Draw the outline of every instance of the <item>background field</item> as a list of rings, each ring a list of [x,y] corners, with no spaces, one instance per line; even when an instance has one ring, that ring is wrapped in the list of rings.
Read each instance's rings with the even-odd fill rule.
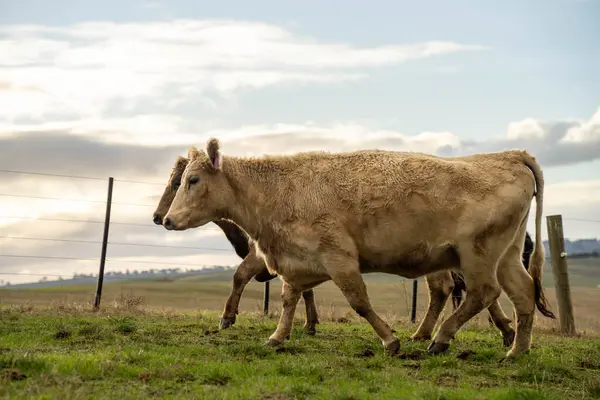
[[[170,308],[180,310],[210,310],[221,311],[230,292],[233,270],[222,272],[154,279],[132,279],[104,282],[103,304],[108,305],[117,302],[136,302],[152,308]],[[576,324],[579,331],[600,331],[600,258],[569,259],[569,274]],[[369,274],[364,276],[372,303],[376,311],[391,319],[405,320],[409,317],[412,291],[412,281],[386,274]],[[39,306],[74,303],[81,304],[92,303],[95,292],[95,283],[74,285],[66,284],[50,287],[26,289],[0,289],[0,304],[28,304]],[[353,312],[338,288],[331,282],[326,282],[315,289],[316,300],[322,319],[335,320],[340,317]],[[253,280],[247,285],[241,300],[240,311],[262,311],[264,285]],[[553,276],[548,261],[545,268],[543,282],[553,311],[558,311],[555,299]],[[270,311],[275,314],[279,313],[281,283],[277,278],[271,281],[270,300]],[[418,320],[424,315],[429,301],[424,280],[419,278],[418,293]],[[500,302],[508,316],[512,314],[512,306],[504,293]],[[557,322],[539,316],[536,322],[550,328],[556,327]],[[481,313],[477,320],[486,322],[488,313]],[[305,314],[302,300],[296,313]],[[447,301],[447,310],[451,310],[451,302]]]

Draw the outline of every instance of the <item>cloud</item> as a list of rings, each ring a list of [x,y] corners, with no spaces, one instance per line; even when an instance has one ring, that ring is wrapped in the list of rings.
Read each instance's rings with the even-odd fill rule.
[[[483,50],[483,46],[443,41],[363,47],[340,43],[323,43],[311,38],[299,36],[278,26],[259,22],[228,20],[191,20],[179,19],[168,21],[119,23],[113,22],[83,22],[64,27],[37,25],[6,25],[0,27],[0,52],[3,56],[0,75],[0,124],[4,125],[3,130],[19,130],[20,124],[99,121],[114,102],[118,102],[124,110],[134,114],[139,101],[160,98],[164,110],[169,111],[192,98],[203,97],[203,106],[214,107],[215,101],[244,89],[258,89],[280,84],[325,84],[357,80],[367,76],[366,69],[400,64],[408,61],[457,52]]]
[[[203,146],[203,141],[212,136],[219,138],[222,142],[225,154],[248,156],[276,153],[294,153],[300,151],[322,150],[335,152],[371,148],[379,148],[402,151],[416,151],[449,156],[485,152],[492,152],[515,148],[526,148],[536,156],[544,167],[572,165],[600,159],[600,107],[589,120],[543,121],[532,118],[509,123],[505,135],[491,139],[477,141],[461,139],[460,132],[433,132],[425,131],[415,135],[408,135],[401,132],[370,128],[355,123],[347,123],[319,126],[312,124],[296,125],[284,124],[249,126],[234,130],[217,130],[207,131],[192,143]]]

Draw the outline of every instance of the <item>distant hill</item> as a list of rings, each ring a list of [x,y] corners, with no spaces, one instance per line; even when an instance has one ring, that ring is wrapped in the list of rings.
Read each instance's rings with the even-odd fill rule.
[[[137,270],[121,272],[107,272],[104,277],[104,282],[111,282],[125,280],[177,280],[188,277],[196,277],[200,275],[214,274],[235,269],[229,266],[212,266],[200,269],[192,269],[182,270],[178,268],[173,269],[149,270],[137,271]],[[43,278],[38,282],[8,285],[4,287],[9,287],[22,289],[43,288],[77,284],[96,283],[98,279],[98,274],[76,274],[70,279],[47,280]]]
[[[600,257],[600,240],[596,239],[581,239],[573,241],[565,238],[565,250],[570,257],[578,255],[582,255]],[[544,245],[546,253],[548,257],[550,253],[548,241],[544,241]]]

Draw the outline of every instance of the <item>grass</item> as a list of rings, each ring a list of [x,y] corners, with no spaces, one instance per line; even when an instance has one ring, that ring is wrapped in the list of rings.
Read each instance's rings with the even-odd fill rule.
[[[483,328],[460,331],[446,356],[431,356],[426,353],[427,343],[412,343],[407,340],[415,326],[397,323],[393,326],[403,343],[399,356],[387,357],[369,325],[354,320],[347,323],[321,323],[315,337],[305,335],[298,320],[291,339],[281,351],[262,346],[276,326],[274,318],[245,312],[232,329],[217,332],[218,314],[211,312],[178,313],[132,308],[128,310],[109,308],[95,314],[74,308],[69,310],[11,307],[0,310],[0,395],[9,398],[133,398],[322,399],[404,398],[425,399],[580,399],[600,397],[600,347],[596,338],[570,339],[547,333],[535,332],[532,352],[515,361],[498,365],[498,360],[506,353],[497,331]]]

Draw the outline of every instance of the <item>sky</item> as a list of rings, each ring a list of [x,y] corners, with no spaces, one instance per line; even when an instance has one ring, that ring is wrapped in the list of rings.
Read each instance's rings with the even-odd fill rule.
[[[218,137],[225,155],[251,156],[314,150],[349,151],[364,148],[419,151],[446,156],[519,148],[530,150],[541,163],[546,181],[544,215],[563,214],[566,238],[600,238],[600,27],[600,2],[595,0],[495,1],[309,1],[299,2],[253,1],[201,2],[188,0],[70,1],[0,0],[0,171],[0,247],[0,279],[14,283],[40,279],[26,274],[70,275],[97,272],[109,175],[115,179],[106,271],[160,268],[196,268],[205,265],[237,265],[240,261],[216,224],[185,232],[169,232],[151,223],[152,214],[177,156],[186,154],[190,144],[204,147],[208,137]],[[74,175],[96,179],[53,177],[5,171]],[[186,249],[157,246],[195,247]]]

